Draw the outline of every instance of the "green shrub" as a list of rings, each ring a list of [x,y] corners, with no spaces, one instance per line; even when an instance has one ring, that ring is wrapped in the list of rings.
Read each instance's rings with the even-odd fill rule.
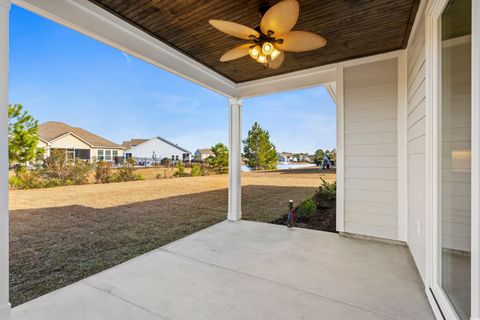
[[[112,175],[112,177],[111,181],[116,182],[125,182],[139,180],[143,180],[145,179],[143,175],[139,174],[136,173],[136,167],[135,169],[136,161],[134,158],[130,158],[123,162],[123,163],[121,167]]]
[[[72,169],[72,165],[67,162],[66,155],[66,151],[58,149],[52,149],[49,157],[44,161],[43,172],[46,178],[58,179],[63,180],[67,179],[71,174]]]
[[[319,205],[322,206],[326,205],[326,202],[336,199],[336,182],[329,183],[321,177],[322,183],[316,193],[315,192],[314,198]]]
[[[201,168],[199,164],[195,163],[193,165],[192,163],[191,172],[191,176],[200,176],[201,174]]]
[[[73,165],[69,176],[67,180],[71,180],[73,184],[84,184],[88,183],[88,175],[92,168],[91,165],[86,162],[78,160]]]
[[[65,185],[64,181],[60,180],[62,179],[55,178],[51,178],[46,180],[45,179],[44,187],[47,188],[56,187],[60,186]]]
[[[204,165],[203,163],[200,167],[200,174],[201,176],[205,176],[208,175],[208,174]]]
[[[44,166],[38,166],[28,171],[25,167],[15,170],[15,176],[9,178],[9,183],[11,188],[16,189],[26,189],[47,188],[67,185],[82,184],[87,183],[89,173],[91,169],[91,166],[85,162],[79,161],[75,163],[69,163],[62,160],[58,155],[62,153],[56,153],[51,160],[47,162]]]
[[[298,216],[301,217],[309,218],[310,217],[314,214],[315,210],[315,204],[313,200],[312,199],[308,199],[304,201],[303,201],[298,208]]]
[[[111,165],[110,163],[103,161],[99,161],[101,162],[97,162],[95,169],[95,179],[96,183],[107,183],[111,182],[112,178],[112,174]]]
[[[174,174],[175,177],[182,177],[186,176],[185,169],[185,168],[182,162],[180,161],[179,161],[176,166],[177,170]]]
[[[78,160],[74,163],[70,162],[66,159],[66,154],[64,150],[54,149],[44,163],[42,173],[46,180],[57,179],[53,184],[55,185],[59,182],[57,180],[61,181],[60,185],[84,184],[88,182],[88,174],[92,169],[91,165],[84,161]]]
[[[16,170],[15,175],[9,178],[9,183],[11,188],[16,189],[30,189],[43,188],[45,184],[42,174],[41,170],[38,166],[36,169],[30,170],[23,169],[21,170]]]

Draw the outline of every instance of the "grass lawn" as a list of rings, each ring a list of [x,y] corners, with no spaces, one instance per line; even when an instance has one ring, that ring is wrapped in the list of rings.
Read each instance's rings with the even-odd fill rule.
[[[72,186],[47,189],[10,191],[10,247],[11,303],[17,305],[111,267],[134,257],[181,238],[225,219],[227,210],[227,175],[139,181],[113,184]],[[311,196],[320,183],[320,177],[334,181],[335,175],[331,173],[320,173],[316,168],[268,172],[242,173],[243,218],[248,220],[271,222],[285,214],[289,198],[297,203]]]

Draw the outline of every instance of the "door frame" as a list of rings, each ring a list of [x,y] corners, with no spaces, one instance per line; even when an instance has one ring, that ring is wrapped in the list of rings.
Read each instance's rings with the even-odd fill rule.
[[[441,315],[436,316],[449,320],[455,320],[459,319],[452,305],[439,284],[439,280],[441,276],[441,257],[438,250],[441,246],[439,235],[441,224],[438,213],[441,208],[441,200],[439,196],[441,171],[441,142],[440,138],[441,104],[441,69],[439,68],[441,60],[441,20],[442,14],[449,0],[431,0],[425,13],[426,23],[426,98],[427,102],[426,113],[427,120],[426,141],[426,156],[427,166],[426,179],[427,245],[427,282],[430,288],[427,292],[431,301],[439,306]],[[471,135],[472,139],[471,178],[471,283],[471,320],[480,320],[480,202],[479,198],[480,194],[480,62],[473,57],[480,57],[480,1],[472,0],[472,103],[472,124]]]

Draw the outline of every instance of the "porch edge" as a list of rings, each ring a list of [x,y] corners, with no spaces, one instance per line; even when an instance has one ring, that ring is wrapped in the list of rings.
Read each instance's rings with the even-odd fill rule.
[[[383,243],[388,244],[403,246],[408,247],[407,243],[404,241],[388,239],[377,237],[371,236],[352,233],[346,232],[339,232],[339,235],[350,238],[358,239],[363,240],[374,241]]]

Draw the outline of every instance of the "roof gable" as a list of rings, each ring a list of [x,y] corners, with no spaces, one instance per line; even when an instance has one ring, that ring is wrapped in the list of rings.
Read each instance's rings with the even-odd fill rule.
[[[50,142],[55,140],[65,135],[70,133],[72,134],[89,145],[93,147],[97,147],[114,148],[122,149],[123,147],[111,141],[92,133],[81,128],[77,128],[61,122],[48,121],[39,125],[39,134],[40,138],[46,141]]]
[[[149,139],[130,139],[132,140],[122,142],[122,146],[127,149],[129,149],[133,147],[137,146],[145,142],[149,141]]]
[[[178,149],[185,153],[191,154],[191,152],[170,141],[161,137],[158,136],[150,139],[133,139],[129,141],[144,141],[139,144],[138,145],[129,147],[128,149],[132,149],[133,150],[141,146],[146,143],[156,140],[157,140],[161,141]]]
[[[197,149],[195,153],[198,154],[213,154],[212,150],[208,148],[204,148],[202,149]]]

